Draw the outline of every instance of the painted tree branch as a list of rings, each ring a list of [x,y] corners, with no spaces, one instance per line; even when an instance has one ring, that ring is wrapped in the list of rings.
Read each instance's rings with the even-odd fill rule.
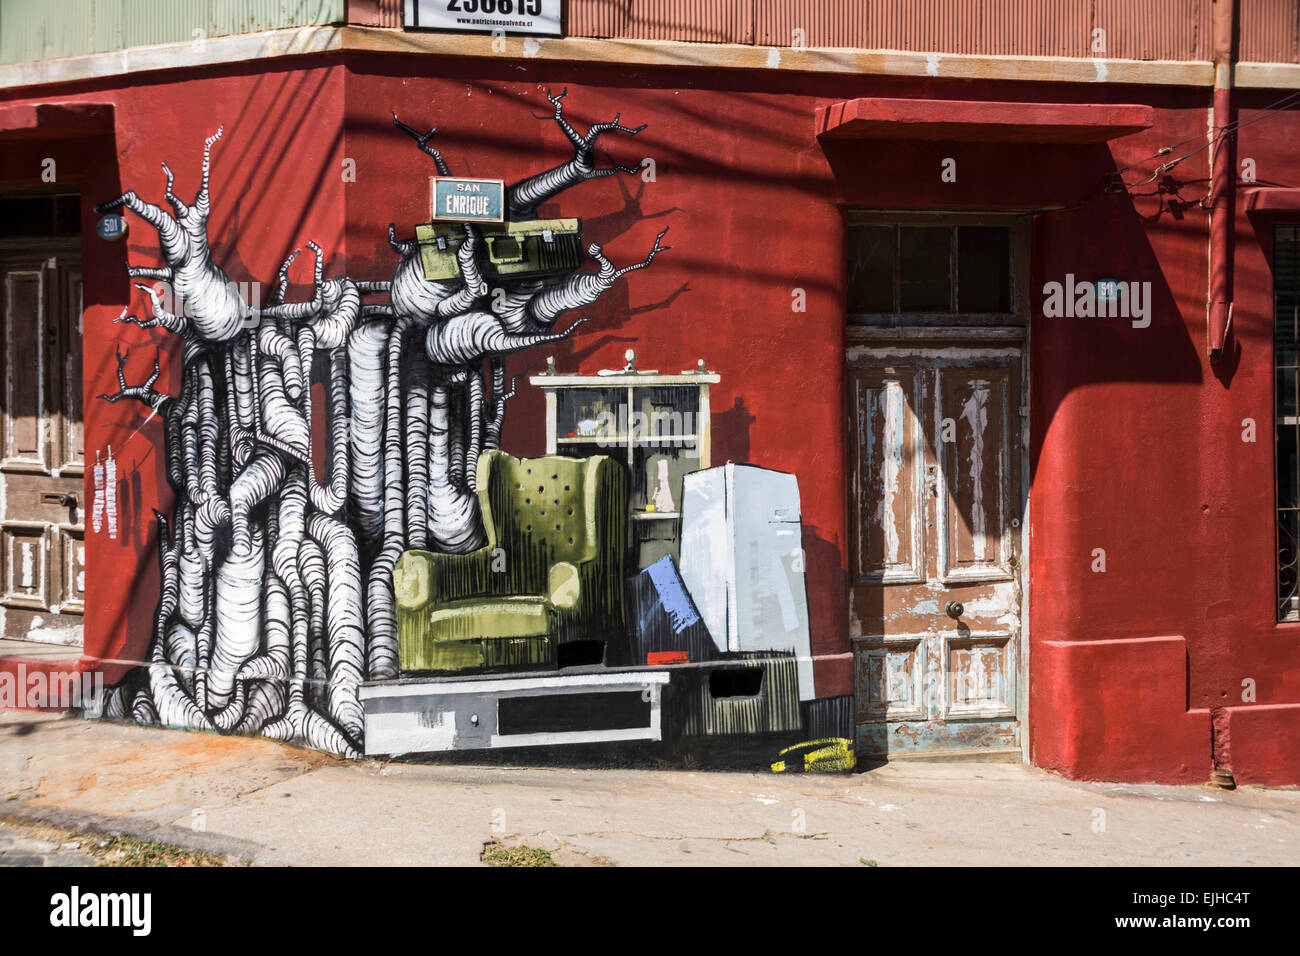
[[[614,131],[635,135],[646,129],[646,124],[633,128],[620,125],[621,114],[617,114],[612,121],[592,125],[585,136],[578,133],[563,116],[563,101],[567,95],[567,87],[559,95],[553,95],[549,89],[546,96],[554,108],[553,116],[535,116],[540,119],[553,118],[575,149],[574,158],[549,170],[529,177],[510,186],[507,192],[507,206],[512,219],[526,219],[535,215],[538,206],[566,189],[588,180],[611,176],[618,172],[636,173],[639,167],[616,165],[606,168],[597,168],[594,163],[594,150],[599,137],[604,133]]]
[[[117,360],[117,376],[119,387],[118,393],[98,395],[100,399],[113,403],[126,399],[132,399],[140,401],[155,411],[161,412],[172,399],[167,395],[155,391],[152,387],[160,376],[160,357],[156,352],[150,376],[140,385],[128,385],[125,378],[124,369],[130,350],[125,352],[119,347],[116,352]]]
[[[436,127],[431,127],[426,133],[422,134],[399,120],[394,110],[392,116],[395,125],[414,139],[420,149],[432,158],[440,175],[445,176],[451,176],[449,169],[439,150],[428,144],[430,139],[436,131]]]
[[[158,206],[144,202],[132,190],[94,208],[99,213],[123,207],[138,215],[157,229],[166,266],[162,268],[128,267],[128,274],[134,277],[169,280],[176,300],[185,302],[185,314],[196,335],[204,341],[228,341],[239,334],[250,314],[248,306],[223,269],[213,261],[208,238],[210,150],[223,131],[220,127],[204,144],[202,181],[193,206],[187,206],[172,194],[173,177],[169,168],[163,167],[167,177],[166,195],[175,212],[175,218]]]

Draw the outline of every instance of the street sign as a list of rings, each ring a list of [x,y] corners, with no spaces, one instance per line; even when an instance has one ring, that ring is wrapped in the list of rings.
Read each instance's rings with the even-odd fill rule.
[[[114,241],[122,239],[128,233],[128,227],[126,219],[118,214],[109,213],[101,217],[96,224],[97,233],[103,240]]]
[[[503,222],[505,209],[505,186],[503,180],[450,177],[430,177],[431,191],[431,218],[435,220],[447,220],[473,222]]]
[[[1119,281],[1114,279],[1098,279],[1094,284],[1097,303],[1115,303],[1118,298]]]
[[[550,36],[562,36],[561,0],[406,0],[404,22],[407,27],[486,33],[498,33]]]

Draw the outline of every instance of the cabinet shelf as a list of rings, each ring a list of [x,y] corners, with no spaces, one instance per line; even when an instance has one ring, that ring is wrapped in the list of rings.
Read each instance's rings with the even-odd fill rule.
[[[693,372],[678,374],[639,373],[608,375],[549,374],[531,376],[528,381],[545,392],[547,453],[579,457],[598,453],[623,460],[630,474],[628,525],[633,567],[643,568],[666,554],[677,557],[681,515],[679,511],[685,474],[710,467],[710,386],[720,380],[714,372]],[[646,511],[650,504],[672,505],[674,510]],[[583,428],[596,430],[591,434],[581,434]]]

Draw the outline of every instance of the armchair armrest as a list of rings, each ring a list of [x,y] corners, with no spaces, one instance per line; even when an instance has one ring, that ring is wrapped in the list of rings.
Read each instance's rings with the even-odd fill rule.
[[[393,583],[396,603],[399,608],[413,611],[463,598],[500,594],[507,575],[494,571],[493,564],[495,548],[489,546],[463,555],[437,553],[426,551],[406,551],[400,557],[393,571]]]
[[[550,567],[548,578],[548,597],[551,605],[558,609],[569,610],[577,606],[581,598],[581,577],[578,567],[568,562],[558,562]]]

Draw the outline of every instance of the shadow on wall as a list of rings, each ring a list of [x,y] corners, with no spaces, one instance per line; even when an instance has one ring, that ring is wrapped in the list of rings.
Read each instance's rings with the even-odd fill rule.
[[[1191,330],[1204,320],[1205,260],[1159,259],[1151,244],[1152,233],[1206,214],[1197,203],[1207,187],[1190,172],[1126,193],[1105,192],[1105,184],[1120,171],[1106,142],[1089,146],[1010,143],[920,142],[874,144],[848,140],[824,140],[821,144],[848,207],[873,209],[898,208],[900,193],[907,196],[906,208],[945,211],[976,210],[1024,211],[1034,217],[1028,306],[1032,319],[1031,354],[1035,443],[1031,452],[1031,474],[1036,471],[1043,440],[1059,407],[1072,391],[1092,385],[1116,383],[1199,384],[1203,375],[1198,346]],[[1084,316],[1077,314],[1072,301],[1062,316],[1045,316],[1046,283],[1066,283],[1072,275],[1076,292],[1102,278],[1140,284],[1145,318]],[[961,173],[958,183],[943,184],[936,172],[947,157],[954,158]]]
[[[816,588],[809,588],[808,600],[809,621],[813,655],[843,653],[846,649],[844,629],[848,614],[848,573],[844,565],[845,553],[838,536],[815,526],[804,525],[802,538],[807,570],[806,581],[819,583]],[[846,680],[838,672],[834,675],[819,671],[816,676],[819,699],[854,693],[852,674]]]
[[[756,417],[749,412],[743,396],[737,396],[734,400],[731,408],[712,412],[713,433],[712,438],[716,458],[720,461],[748,462],[750,458],[750,428],[756,421]]]
[[[1185,262],[1167,258],[1162,265],[1151,244],[1151,231],[1168,229],[1172,220],[1205,213],[1179,195],[1204,189],[1202,184],[1168,182],[1144,195],[1104,193],[1076,209],[1041,215],[1035,220],[1030,291],[1032,323],[1031,375],[1035,441],[1031,448],[1031,480],[1036,473],[1046,436],[1060,406],[1073,391],[1097,385],[1133,383],[1160,385],[1199,384],[1204,380],[1200,349],[1192,334],[1203,334],[1205,286],[1204,261]],[[1070,309],[1064,315],[1046,316],[1044,287],[1053,282],[1064,284],[1071,273],[1079,283],[1111,278],[1140,287],[1146,315],[1127,317],[1086,317]],[[1115,169],[1111,160],[1104,167],[1091,165],[1086,182],[1096,181]],[[1146,213],[1139,210],[1138,201],[1151,207]]]

